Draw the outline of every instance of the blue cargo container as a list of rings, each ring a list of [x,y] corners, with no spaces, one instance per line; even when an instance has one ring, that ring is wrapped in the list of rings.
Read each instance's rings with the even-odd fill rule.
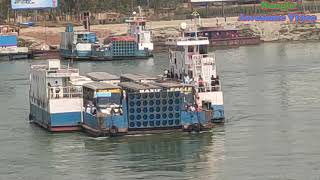
[[[6,47],[13,46],[17,46],[17,36],[15,35],[1,35],[0,38],[0,47]]]

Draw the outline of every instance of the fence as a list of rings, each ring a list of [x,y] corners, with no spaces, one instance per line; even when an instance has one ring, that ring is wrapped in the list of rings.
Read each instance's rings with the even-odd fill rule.
[[[48,90],[48,95],[49,99],[60,99],[77,98],[81,98],[83,97],[83,93],[82,88],[81,86],[72,86],[68,87],[49,87]]]

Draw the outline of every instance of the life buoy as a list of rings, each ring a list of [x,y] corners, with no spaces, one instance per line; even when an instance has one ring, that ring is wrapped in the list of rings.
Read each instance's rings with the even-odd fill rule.
[[[113,136],[117,135],[118,131],[118,128],[115,126],[111,126],[110,130],[109,131],[111,136]]]

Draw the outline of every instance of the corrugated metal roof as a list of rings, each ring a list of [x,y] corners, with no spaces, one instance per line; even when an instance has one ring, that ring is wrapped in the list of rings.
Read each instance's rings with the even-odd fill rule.
[[[188,87],[193,87],[192,85],[188,84],[186,84],[174,81],[164,81],[162,82],[156,82],[151,84],[153,84],[160,87],[169,88],[173,88]]]
[[[151,84],[147,84],[138,82],[122,82],[118,85],[126,89],[137,91],[140,90],[155,89],[161,89],[161,87]]]
[[[135,73],[125,73],[127,74],[123,74],[122,73],[121,78],[126,78],[134,81],[147,80],[154,80],[159,78],[147,75]]]
[[[86,76],[95,81],[100,81],[115,80],[120,80],[120,77],[112,74],[110,74],[106,72],[92,72],[85,74],[88,75]]]
[[[112,36],[114,37],[109,37],[109,39],[111,42],[114,41],[135,41],[136,39],[134,37],[130,36]]]
[[[99,90],[110,89],[118,89],[121,87],[110,84],[101,82],[89,82],[91,83],[87,83],[82,86],[95,90]]]

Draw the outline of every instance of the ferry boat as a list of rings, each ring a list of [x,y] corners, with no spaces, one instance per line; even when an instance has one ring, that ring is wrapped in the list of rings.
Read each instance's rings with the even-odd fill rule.
[[[235,47],[246,45],[254,45],[259,44],[262,42],[260,38],[260,36],[253,35],[253,34],[250,29],[246,30],[249,32],[244,33],[242,29],[236,28],[230,28],[218,27],[220,28],[214,27],[201,27],[198,32],[198,36],[208,37],[211,46],[216,47],[237,46]],[[195,34],[190,32],[186,34],[190,36],[195,36]]]
[[[30,117],[33,121],[51,131],[65,131],[82,129],[90,135],[95,136],[111,136],[133,134],[158,133],[177,131],[197,132],[209,130],[214,127],[214,123],[220,123],[224,122],[223,94],[221,88],[221,82],[217,74],[214,54],[208,53],[207,48],[209,41],[207,37],[185,37],[182,32],[182,37],[167,40],[167,44],[171,46],[170,51],[170,70],[166,72],[164,76],[151,76],[140,74],[123,74],[119,77],[105,72],[96,72],[88,73],[86,77],[80,77],[77,69],[61,68],[59,60],[50,60],[47,65],[36,65],[31,67],[30,108]],[[186,24],[182,24],[180,29],[186,29]],[[64,90],[56,92],[57,88]]]
[[[30,121],[39,125],[52,132],[62,132],[80,130],[80,126],[82,118],[82,105],[83,101],[82,86],[72,85],[69,81],[79,78],[79,70],[61,66],[60,60],[50,60],[44,65],[31,65],[29,98],[30,106],[30,110],[29,119]]]
[[[128,34],[125,36],[111,36],[105,39],[103,44],[99,43],[96,33],[87,31],[73,31],[73,26],[67,26],[66,31],[61,34],[60,52],[61,58],[80,60],[82,59],[87,60],[112,60],[133,58],[135,59],[152,57],[153,45],[151,37],[151,32],[146,26],[146,22],[145,18],[136,16],[134,12],[134,16],[125,21],[128,25]]]
[[[8,60],[20,59],[24,59],[31,58],[32,56],[32,54],[27,47],[18,47],[18,41],[17,43],[18,35],[16,31],[8,26],[0,26],[0,57],[7,57],[10,59]]]
[[[176,81],[162,79],[158,77],[151,77],[139,74],[127,74],[120,77],[120,83],[116,85],[104,82],[94,82],[83,85],[84,103],[84,111],[82,127],[88,133],[93,136],[109,136],[133,134],[160,133],[171,131],[204,131],[212,128],[213,124],[211,120],[211,116],[207,114],[209,112],[192,110],[191,106],[194,106],[195,103],[193,86]]]
[[[214,53],[208,53],[208,46],[210,43],[207,37],[197,37],[197,25],[192,25],[188,27],[186,23],[182,23],[180,27],[182,33],[182,37],[178,38],[169,38],[166,43],[166,44],[170,46],[170,68],[167,73],[167,77],[173,79],[183,81],[189,84],[193,84],[195,88],[198,108],[204,111],[212,112],[212,114],[210,115],[213,122],[224,122],[224,117],[223,94],[221,87],[221,81],[218,76]],[[186,36],[185,31],[194,31],[195,36]]]

